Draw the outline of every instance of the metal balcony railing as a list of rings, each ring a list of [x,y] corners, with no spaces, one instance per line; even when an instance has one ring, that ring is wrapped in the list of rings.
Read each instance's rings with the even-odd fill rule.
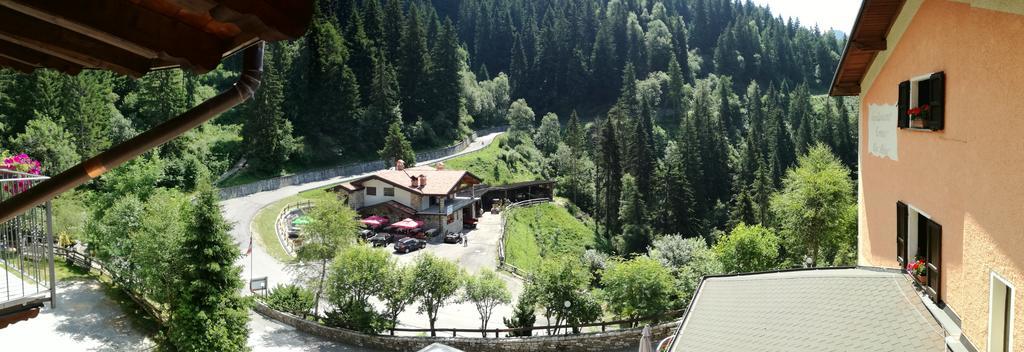
[[[10,220],[0,223],[0,315],[27,307],[38,307],[41,303],[49,301],[52,307],[55,297],[55,279],[53,255],[52,212],[50,201],[34,207]],[[48,179],[44,176],[34,175],[0,168],[0,203]]]

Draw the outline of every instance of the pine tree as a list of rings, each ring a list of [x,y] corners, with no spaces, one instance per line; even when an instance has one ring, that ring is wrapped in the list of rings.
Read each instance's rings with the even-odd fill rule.
[[[179,350],[192,350],[240,351],[247,350],[249,302],[239,294],[244,286],[240,278],[241,268],[235,264],[240,255],[239,250],[228,233],[230,226],[222,217],[215,189],[207,183],[200,186],[196,198],[189,214],[190,219],[181,248],[181,263],[186,264],[181,273],[182,287],[173,306],[169,323],[170,341]]]
[[[322,160],[332,160],[341,155],[348,141],[356,140],[357,126],[361,114],[360,107],[359,87],[355,75],[347,65],[349,54],[343,40],[334,25],[328,20],[321,18],[314,18],[301,49],[294,85],[292,97],[301,97],[297,107],[294,126],[299,134],[305,137],[311,148],[317,154],[312,157]]]
[[[640,253],[646,251],[652,240],[652,232],[646,214],[648,210],[643,196],[639,190],[634,177],[627,172],[622,178],[622,182],[619,217],[622,228],[622,237],[616,240],[616,247],[620,254]]]
[[[188,100],[183,73],[180,69],[162,70],[149,73],[139,81],[139,89],[135,95],[137,111],[132,120],[140,124],[141,129],[147,129],[178,115],[186,110]]]
[[[597,34],[591,54],[590,59],[591,75],[592,79],[589,85],[591,88],[591,95],[598,101],[607,101],[614,98],[615,87],[620,87],[621,84],[616,45],[613,35],[606,26],[601,26]]]
[[[628,119],[636,118],[640,111],[640,103],[637,91],[636,72],[632,62],[627,62],[623,70],[622,79],[622,83],[617,104],[620,108],[624,110],[623,112]],[[622,120],[617,123],[624,123],[626,120]]]
[[[400,92],[402,99],[403,113],[405,123],[414,123],[417,118],[431,119],[433,116],[422,116],[426,113],[427,95],[426,85],[429,78],[430,58],[427,45],[425,28],[417,6],[413,4],[410,8],[402,35],[400,52],[395,56],[399,61],[398,67]],[[395,2],[399,0],[391,0]]]
[[[588,145],[587,136],[585,129],[580,120],[577,112],[573,110],[568,121],[563,138],[563,142],[571,148],[575,152],[585,152]]]
[[[76,152],[83,157],[90,157],[104,150],[114,142],[113,137],[118,124],[123,124],[123,117],[114,105],[115,96],[112,90],[111,74],[103,71],[87,71],[66,79],[62,87],[63,94],[67,102],[62,110],[63,124],[75,137]]]
[[[676,142],[670,142],[666,149],[665,156],[660,162],[657,170],[656,187],[657,200],[654,204],[658,205],[654,221],[657,225],[660,233],[680,233],[691,236],[698,233],[700,227],[695,223],[694,212],[695,205],[693,188],[687,168],[696,166],[688,162],[683,150]]]
[[[461,96],[462,92],[460,71],[465,62],[459,53],[460,49],[455,29],[451,21],[447,19],[441,29],[431,56],[430,85],[429,92],[433,95],[429,98],[430,106],[424,106],[425,111],[433,122],[433,128],[448,140],[455,139],[468,133],[468,125],[463,121],[464,113],[464,102]]]
[[[406,22],[406,18],[402,8],[402,0],[386,0],[384,18],[386,19],[383,23],[383,43],[386,49],[387,59],[390,62],[398,62],[401,60],[403,53],[402,49],[403,37],[405,31],[404,26]]]
[[[380,50],[385,49],[387,40],[384,32],[385,22],[381,8],[378,0],[365,0],[362,11],[363,26],[366,36],[372,43],[375,50]],[[383,58],[386,59],[386,53]]]
[[[361,13],[356,10],[356,1],[350,2],[351,9],[348,13],[347,26],[344,31],[345,44],[349,50],[350,55],[347,64],[354,74],[360,89],[360,95],[363,99],[362,104],[368,104],[369,94],[370,96],[369,88],[373,79],[374,59],[374,52],[372,43],[364,29],[363,19]]]
[[[789,108],[789,112],[791,116],[791,125],[794,130],[794,140],[797,154],[801,155],[807,152],[807,151],[814,142],[812,134],[813,129],[813,116],[814,114],[809,91],[807,84],[803,83],[797,87],[790,97]]]
[[[673,118],[663,122],[668,126],[678,126],[680,122],[679,117],[683,115],[687,109],[685,101],[686,97],[685,89],[686,79],[682,69],[674,54],[669,58],[669,78],[666,97],[666,105],[670,111],[668,115]]]
[[[389,165],[395,165],[397,160],[402,160],[408,168],[415,165],[415,153],[412,148],[411,144],[405,137],[402,130],[400,121],[394,121],[389,126],[388,133],[385,139],[383,148],[379,151],[379,155]]]
[[[263,78],[260,88],[252,100],[246,104],[243,114],[247,116],[241,132],[246,151],[246,159],[250,167],[260,173],[267,174],[275,174],[283,169],[284,163],[288,161],[291,154],[297,150],[298,144],[292,135],[292,123],[285,118],[281,107],[284,99],[283,90],[283,79],[279,71],[282,67],[282,56],[279,44],[271,44],[265,59],[268,64],[264,65]]]
[[[363,135],[372,136],[371,140],[380,141],[373,149],[379,149],[389,132],[379,127],[386,125],[390,127],[394,122],[402,123],[399,95],[399,89],[394,68],[384,59],[382,49],[376,57],[372,81],[370,86],[369,104],[366,108],[363,119]]]
[[[643,105],[640,116],[636,119],[636,124],[634,127],[634,133],[633,144],[631,150],[631,172],[636,173],[635,179],[637,189],[642,200],[646,203],[650,203],[652,192],[652,178],[655,171],[656,154],[654,143],[652,114],[651,109],[644,104]]]
[[[526,89],[529,85],[527,79],[528,74],[531,69],[524,50],[522,42],[521,35],[517,34],[514,39],[513,45],[510,53],[511,57],[510,62],[511,88],[514,96],[523,97],[526,93]]]
[[[615,124],[610,117],[600,123],[598,128],[599,132],[597,143],[597,179],[599,208],[599,221],[604,228],[604,236],[606,240],[611,240],[612,236],[619,233],[619,205],[621,193],[622,175],[622,167],[620,159],[620,149]]]

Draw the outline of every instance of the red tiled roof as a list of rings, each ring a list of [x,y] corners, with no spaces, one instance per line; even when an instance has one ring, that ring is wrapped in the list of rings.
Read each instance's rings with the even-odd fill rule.
[[[369,176],[349,182],[349,187],[354,191],[356,187],[361,187],[363,182],[372,179],[377,179],[416,194],[429,195],[446,195],[453,191],[457,186],[463,183],[470,184],[480,184],[482,180],[467,171],[459,170],[440,170],[427,166],[398,170],[392,169],[379,171]],[[411,182],[412,177],[418,178],[422,175],[426,177],[426,184],[413,188]]]

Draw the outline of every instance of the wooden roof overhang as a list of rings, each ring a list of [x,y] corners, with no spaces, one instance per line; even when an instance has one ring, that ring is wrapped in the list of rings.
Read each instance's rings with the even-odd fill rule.
[[[50,68],[74,75],[84,69],[103,69],[135,77],[163,68],[181,67],[197,73],[213,70],[223,59],[259,41],[274,41],[296,38],[304,34],[312,15],[312,1],[267,0],[0,0],[0,65],[28,73],[37,68]]]
[[[199,73],[213,70],[223,58],[243,50],[241,71],[237,82],[228,89],[181,114],[100,153],[0,203],[0,222],[4,222],[64,192],[95,178],[133,158],[176,137],[249,99],[259,87],[262,75],[264,42],[296,38],[303,35],[312,17],[313,0],[0,0],[0,66],[30,72],[38,68],[50,68],[77,75],[82,69],[104,69],[136,77],[158,69],[181,67]]]
[[[887,50],[887,37],[892,26],[899,14],[906,0],[864,0],[862,4],[831,85],[829,96],[850,96],[860,94],[862,81],[878,52]]]

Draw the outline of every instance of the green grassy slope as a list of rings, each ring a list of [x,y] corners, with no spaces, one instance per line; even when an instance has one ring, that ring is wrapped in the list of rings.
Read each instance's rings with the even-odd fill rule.
[[[509,263],[518,268],[530,272],[535,271],[543,259],[566,255],[579,257],[589,247],[593,247],[595,243],[594,232],[583,223],[574,217],[563,207],[554,203],[547,203],[521,208],[511,209],[507,215],[508,239],[506,250],[506,256]]]
[[[504,151],[501,147],[506,136],[501,135],[485,148],[454,158],[444,161],[447,169],[458,170],[466,170],[483,179],[485,184],[498,185],[535,180],[539,177],[526,166],[520,162],[516,162],[510,165],[501,157]]]

